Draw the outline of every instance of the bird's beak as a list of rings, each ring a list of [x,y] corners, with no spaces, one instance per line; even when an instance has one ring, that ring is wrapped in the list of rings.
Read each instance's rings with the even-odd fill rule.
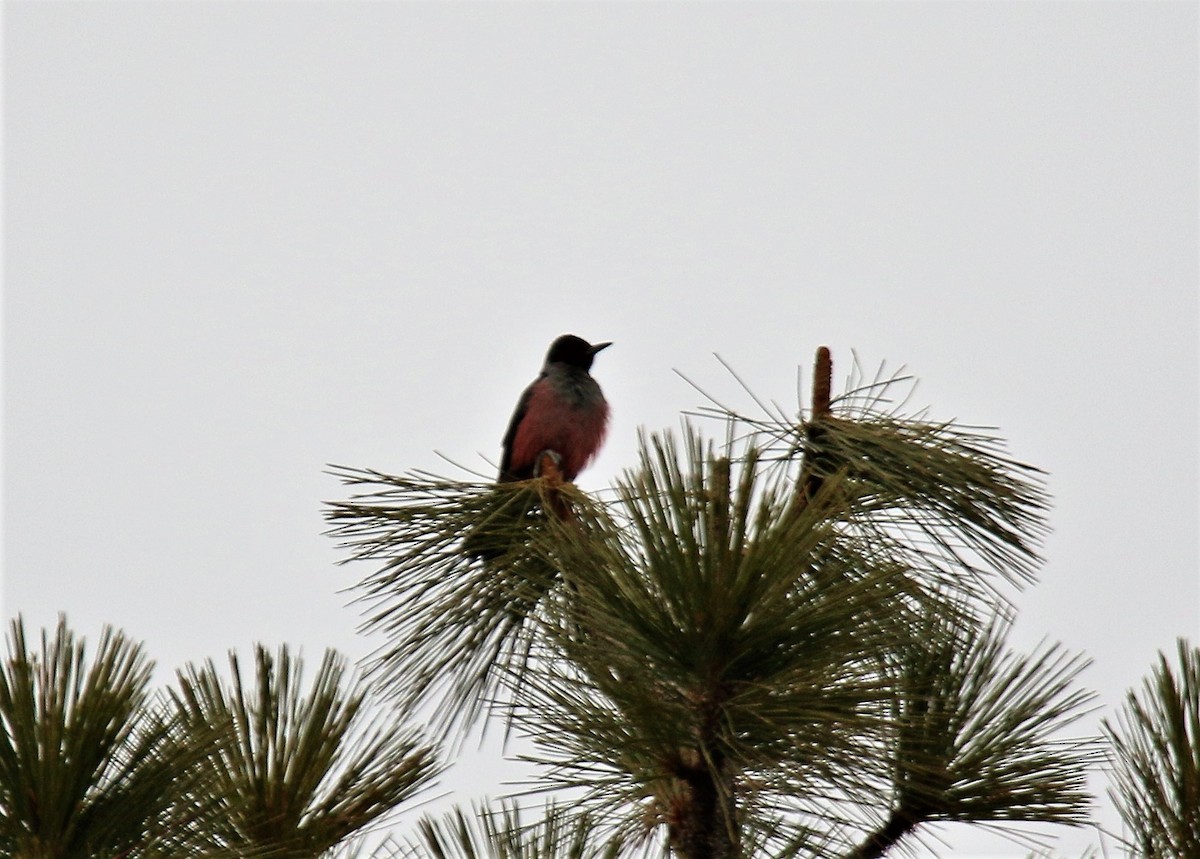
[[[610,341],[600,342],[601,343],[592,344],[590,348],[590,354],[594,356],[595,354],[613,344]]]

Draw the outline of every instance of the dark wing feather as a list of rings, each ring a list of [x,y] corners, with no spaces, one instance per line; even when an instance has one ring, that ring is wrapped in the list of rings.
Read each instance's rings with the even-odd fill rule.
[[[527,411],[534,387],[537,383],[536,379],[521,394],[502,441],[502,456],[498,478],[498,482],[507,482],[523,478],[510,474],[512,452],[512,448],[518,428]]]

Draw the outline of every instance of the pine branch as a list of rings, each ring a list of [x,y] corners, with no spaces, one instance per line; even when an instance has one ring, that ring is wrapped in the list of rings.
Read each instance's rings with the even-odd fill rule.
[[[349,560],[382,561],[384,565],[358,583],[359,601],[365,608],[364,632],[385,634],[387,641],[372,658],[371,671],[402,695],[402,705],[412,708],[422,701],[438,700],[434,723],[444,734],[475,723],[494,706],[503,706],[528,661],[539,607],[563,585],[558,567],[528,548],[546,526],[545,510],[552,510],[554,520],[569,521],[579,507],[596,505],[571,484],[563,484],[553,460],[546,458],[547,476],[536,480],[488,485],[457,483],[421,473],[404,476],[341,468],[334,470],[347,484],[372,486],[373,491],[328,504],[327,519],[335,525],[328,533],[350,552]]]
[[[910,816],[905,812],[898,809],[892,811],[883,825],[869,835],[861,844],[846,855],[845,859],[879,859],[885,855],[918,827],[923,821]]]
[[[724,408],[723,456],[686,423],[682,435],[642,435],[640,463],[617,480],[612,501],[601,505],[559,480],[550,462],[539,479],[493,487],[343,470],[344,480],[383,488],[330,506],[329,517],[353,557],[384,562],[360,587],[371,628],[389,636],[375,666],[410,689],[409,702],[443,693],[442,724],[469,724],[500,701],[512,726],[536,740],[546,773],[535,788],[582,788],[580,808],[631,827],[664,828],[674,849],[686,857],[750,855],[880,855],[927,821],[947,820],[1079,822],[1085,806],[1079,774],[1087,751],[1052,738],[1088,700],[1070,687],[1083,663],[1051,648],[1027,660],[1003,652],[997,627],[982,632],[975,618],[1006,608],[996,583],[1031,580],[1048,502],[1037,470],[1005,457],[994,435],[902,413],[888,401],[898,376],[876,378],[833,398],[828,349],[818,354],[811,415],[797,422],[775,413],[753,420]]]
[[[930,420],[922,413],[906,414],[907,396],[896,397],[893,390],[911,378],[901,373],[885,376],[882,366],[873,379],[863,381],[857,364],[846,393],[828,397],[831,366],[827,348],[819,349],[814,370],[813,397],[807,418],[797,422],[765,410],[763,415],[747,414],[712,399],[711,413],[726,422],[749,428],[750,443],[757,446],[764,461],[795,469],[796,496],[793,510],[803,508],[824,483],[836,479],[843,485],[840,496],[826,496],[827,514],[894,557],[897,562],[923,571],[943,588],[966,589],[977,597],[1006,599],[993,581],[997,578],[1018,586],[1033,580],[1049,501],[1038,469],[1005,456],[1001,440],[989,430]]]
[[[944,618],[931,618],[927,634],[914,639],[899,661],[893,806],[886,820],[846,855],[852,859],[871,859],[882,855],[923,824],[938,822],[1045,822],[1078,825],[1086,823],[1090,799],[1086,786],[1086,768],[1098,754],[1092,742],[1059,740],[1061,731],[1086,713],[1091,695],[1070,688],[1087,661],[1067,655],[1053,645],[1027,658],[1004,652],[1005,625],[1000,621],[981,628]]]
[[[231,653],[229,681],[222,679],[211,662],[180,671],[172,699],[182,721],[198,729],[210,725],[228,726],[221,742],[212,744],[204,767],[215,775],[210,800],[221,812],[209,822],[209,834],[221,848],[240,856],[307,857],[320,855],[390,813],[432,779],[437,769],[432,748],[419,746],[414,734],[394,720],[371,719],[366,708],[366,687],[348,680],[345,659],[328,650],[309,685],[303,684],[303,664],[283,646],[275,656],[259,645],[254,652],[254,679],[244,678],[240,660]]]
[[[43,630],[40,651],[32,651],[20,616],[11,623],[7,659],[0,680],[0,781],[0,852],[4,856],[80,856],[183,859],[198,855],[208,847],[202,836],[211,809],[193,798],[209,784],[207,774],[197,766],[215,735],[211,729],[188,735],[148,692],[151,667],[142,647],[117,630],[105,627],[94,655],[89,658],[84,642],[73,634],[61,616],[52,635]]]
[[[786,518],[792,485],[759,472],[754,456],[736,463],[708,454],[700,437],[691,432],[681,446],[668,436],[645,439],[642,465],[617,484],[618,504],[602,517],[558,533],[548,529],[544,547],[563,571],[574,598],[548,604],[547,647],[536,652],[524,699],[531,713],[520,725],[547,748],[551,783],[583,787],[600,810],[652,796],[655,819],[666,825],[675,848],[690,856],[733,855],[774,822],[773,807],[823,782],[864,788],[868,780],[883,775],[883,762],[869,760],[870,735],[882,731],[882,704],[890,698],[885,680],[875,668],[878,655],[902,641],[908,602],[922,594],[900,569],[865,564],[824,521],[820,504]],[[742,832],[744,818],[754,831]]]
[[[375,859],[523,859],[615,859],[619,854],[628,855],[635,842],[609,825],[586,814],[578,814],[571,806],[548,803],[537,822],[528,822],[520,807],[510,802],[504,802],[495,807],[482,803],[469,810],[458,808],[439,818],[426,816],[419,821],[416,836],[386,850]]]
[[[1200,650],[1180,638],[1177,645],[1177,662],[1173,666],[1162,652],[1153,674],[1146,680],[1140,697],[1130,690],[1125,706],[1115,721],[1104,720],[1104,729],[1114,752],[1113,790],[1109,790],[1127,827],[1132,834],[1131,848],[1149,859],[1200,855]]]
[[[824,426],[831,414],[832,361],[829,349],[823,345],[817,351],[813,374],[813,394],[809,420],[802,427],[804,442],[804,454],[793,505],[792,515],[796,515],[819,494],[824,483],[824,474],[829,471],[828,465],[817,464]]]

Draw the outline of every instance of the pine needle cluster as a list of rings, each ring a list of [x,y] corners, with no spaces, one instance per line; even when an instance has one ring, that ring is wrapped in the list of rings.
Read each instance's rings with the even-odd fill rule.
[[[459,736],[495,715],[536,744],[541,790],[567,790],[594,835],[589,847],[700,857],[783,856],[881,856],[928,825],[941,822],[1081,824],[1088,815],[1085,768],[1096,756],[1094,743],[1065,738],[1064,730],[1088,710],[1091,698],[1074,684],[1087,661],[1051,644],[1025,656],[1006,648],[1011,590],[1033,580],[1048,502],[1039,471],[1007,457],[995,434],[904,414],[890,399],[902,376],[861,379],[839,398],[829,396],[827,354],[819,357],[813,407],[796,419],[766,407],[754,418],[715,403],[720,442],[686,421],[680,433],[643,434],[639,461],[602,497],[590,497],[549,472],[527,483],[484,486],[415,473],[403,477],[339,468],[342,480],[371,490],[329,506],[333,531],[354,558],[383,563],[359,584],[368,630],[385,638],[372,667],[399,689],[409,707],[437,700],[440,731]]]
[[[140,644],[107,627],[92,655],[61,618],[52,635],[43,632],[40,649],[32,648],[19,617],[11,627],[8,656],[0,681],[0,855],[14,859],[312,859],[333,854],[349,838],[390,815],[438,773],[435,751],[393,721],[377,722],[366,705],[366,686],[349,678],[344,658],[327,652],[312,683],[304,683],[302,661],[282,647],[276,655],[257,647],[254,678],[244,677],[236,655],[230,655],[231,680],[222,679],[212,663],[181,670],[177,687],[158,693],[150,688],[152,666]]]

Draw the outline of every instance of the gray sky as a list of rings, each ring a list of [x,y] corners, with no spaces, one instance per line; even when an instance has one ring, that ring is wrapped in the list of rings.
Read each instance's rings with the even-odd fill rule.
[[[671,370],[728,390],[716,351],[763,395],[794,404],[796,368],[828,343],[840,381],[855,349],[865,364],[905,365],[922,380],[914,401],[937,417],[998,426],[1015,457],[1045,467],[1056,503],[1041,584],[1019,597],[1018,647],[1049,637],[1096,659],[1085,680],[1112,706],[1179,634],[1200,639],[1198,560],[1197,7],[1189,3],[753,4],[9,3],[4,6],[4,613],[40,627],[61,611],[87,636],[111,622],[143,641],[164,670],[259,641],[367,654],[343,589],[368,569],[337,568],[320,503],[344,494],[322,465],[449,470],[433,451],[489,469],[513,403],[559,332],[616,341],[594,368],[615,410],[609,444],[580,485],[597,489],[634,460],[637,427],[667,428],[700,399]],[[497,789],[506,770],[485,754],[482,768],[446,781],[464,799]],[[993,841],[946,830],[956,852],[1004,849]],[[1075,850],[1092,839],[1076,833],[1060,843]]]

